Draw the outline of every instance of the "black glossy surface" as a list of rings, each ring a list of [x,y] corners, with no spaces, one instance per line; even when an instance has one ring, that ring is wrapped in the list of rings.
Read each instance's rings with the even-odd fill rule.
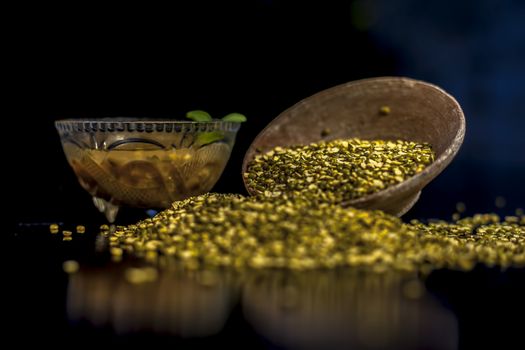
[[[124,269],[131,266],[142,266],[138,261],[111,262],[106,252],[96,253],[96,230],[90,227],[84,235],[76,234],[71,242],[64,242],[61,235],[51,235],[46,227],[19,227],[10,237],[15,245],[6,255],[9,266],[8,279],[16,288],[13,295],[3,301],[11,330],[7,335],[16,337],[20,343],[39,341],[67,346],[72,341],[90,345],[111,343],[123,345],[146,345],[169,344],[186,347],[197,345],[211,346],[240,344],[252,348],[318,348],[322,347],[378,349],[441,349],[468,348],[480,345],[504,346],[520,340],[520,316],[524,313],[525,271],[513,269],[502,271],[480,267],[470,272],[436,271],[423,280],[415,274],[386,273],[375,274],[349,269],[301,272],[279,271],[241,271],[223,270],[185,271],[174,265],[161,270],[156,282],[133,285],[125,279]],[[80,271],[69,276],[62,271],[62,262],[67,259],[77,259],[81,265]]]

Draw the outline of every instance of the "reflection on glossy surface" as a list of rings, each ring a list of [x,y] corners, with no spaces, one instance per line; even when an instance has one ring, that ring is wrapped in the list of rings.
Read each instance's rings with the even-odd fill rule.
[[[145,330],[186,337],[207,336],[220,332],[226,324],[234,306],[240,302],[244,319],[260,336],[276,346],[289,348],[349,347],[363,349],[453,349],[457,347],[457,323],[454,316],[425,291],[425,287],[415,276],[390,273],[380,274],[348,269],[327,271],[294,272],[278,270],[248,271],[237,272],[220,270],[187,271],[175,268],[160,270],[156,279],[136,285],[126,279],[125,265],[111,270],[82,270],[71,277],[68,296],[68,314],[72,320],[86,320],[97,326],[110,326],[118,333],[131,333]]]
[[[246,318],[256,329],[279,345],[294,348],[344,347],[379,349],[454,349],[457,345],[457,322],[452,314],[438,305],[429,295],[425,294],[424,286],[416,278],[392,273],[386,274],[376,274],[350,270],[316,271],[297,273],[262,272],[252,278],[243,287],[243,302]]]
[[[111,270],[82,270],[71,277],[68,290],[68,316],[73,321],[86,320],[98,327],[110,326],[118,333],[128,333],[136,331],[150,331],[177,335],[185,337],[204,336],[216,333],[222,329],[232,307],[234,298],[234,291],[229,283],[227,274],[219,274],[213,271],[201,271],[190,273],[175,270],[159,272],[155,279],[139,284],[126,278],[129,273],[120,268]]]

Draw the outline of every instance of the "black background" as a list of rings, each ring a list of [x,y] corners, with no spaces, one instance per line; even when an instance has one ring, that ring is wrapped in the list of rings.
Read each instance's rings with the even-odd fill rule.
[[[4,150],[8,155],[4,171],[7,175],[7,218],[18,232],[21,224],[40,222],[103,223],[103,218],[93,206],[88,194],[80,188],[63,155],[53,121],[61,118],[124,116],[182,118],[187,110],[204,109],[216,117],[236,111],[246,115],[249,121],[242,126],[230,162],[214,190],[221,192],[244,192],[240,172],[243,155],[253,138],[272,118],[301,99],[326,88],[355,79],[387,75],[403,75],[437,84],[452,93],[463,106],[467,121],[466,141],[458,156],[449,168],[424,190],[421,199],[407,217],[450,217],[458,200],[467,203],[467,213],[496,210],[502,214],[511,214],[515,208],[525,206],[525,149],[523,100],[525,96],[525,47],[524,6],[518,1],[409,1],[266,1],[214,2],[192,1],[160,6],[125,3],[121,5],[35,5],[10,10],[4,54],[10,63],[3,66],[8,76],[6,100],[11,105],[3,120]],[[477,293],[476,282],[488,298],[517,294],[515,280],[506,275],[487,278],[473,274],[464,278],[473,294]],[[23,245],[15,239],[15,246],[7,257],[14,275],[46,260],[47,256],[26,240]],[[18,278],[7,284],[18,297],[16,305],[32,294],[23,288],[48,283],[42,275],[36,282]],[[506,317],[502,309],[516,307],[511,298],[491,310],[493,317]],[[512,280],[490,294],[485,287],[494,285],[491,278]],[[139,219],[144,213],[128,210],[121,215],[123,222]],[[504,196],[508,202],[505,208],[494,208],[495,196]],[[467,315],[477,305],[469,305],[462,311]],[[481,329],[504,330],[495,325]],[[26,249],[36,256],[32,261]],[[470,299],[463,294],[461,303]],[[23,325],[26,315],[18,318]]]
[[[9,29],[9,52],[13,65],[6,65],[9,76],[7,102],[14,104],[8,115],[4,138],[16,138],[8,157],[14,157],[6,171],[19,189],[12,203],[18,220],[84,218],[86,214],[96,216],[88,195],[81,190],[63,158],[53,121],[60,118],[122,116],[182,118],[187,110],[205,109],[217,117],[233,111],[244,113],[249,119],[239,134],[236,147],[224,175],[214,190],[224,192],[244,192],[239,171],[243,155],[253,138],[272,118],[301,99],[326,88],[355,79],[386,75],[403,75],[437,84],[454,95],[463,106],[467,120],[467,133],[464,145],[454,163],[427,189],[411,215],[418,217],[449,217],[457,201],[465,201],[470,213],[494,210],[495,196],[505,196],[510,210],[523,206],[525,169],[522,102],[525,92],[523,85],[525,52],[522,5],[517,2],[466,1],[459,4],[402,0],[394,3],[386,1],[300,2],[276,1],[220,2],[193,1],[164,8],[135,6],[32,7],[19,12],[20,18]]]
[[[19,82],[26,97],[15,120],[24,131],[21,162],[17,172],[17,183],[25,183],[18,207],[24,207],[30,197],[33,210],[18,211],[21,220],[32,220],[41,215],[43,219],[51,216],[84,217],[85,211],[94,212],[87,194],[79,188],[61,153],[59,141],[52,120],[74,117],[126,116],[183,118],[188,110],[203,109],[218,117],[236,111],[247,115],[249,120],[239,134],[236,147],[228,167],[214,190],[225,192],[243,192],[240,170],[243,155],[256,134],[273,118],[283,110],[305,97],[325,88],[358,78],[394,74],[394,63],[392,58],[375,47],[366,34],[356,30],[348,20],[350,8],[348,3],[328,5],[261,1],[234,3],[200,3],[167,9],[148,9],[124,7],[113,9],[87,8],[68,16],[51,16],[44,21],[39,13],[33,15],[41,26],[34,26],[27,42],[22,73],[26,79]]]

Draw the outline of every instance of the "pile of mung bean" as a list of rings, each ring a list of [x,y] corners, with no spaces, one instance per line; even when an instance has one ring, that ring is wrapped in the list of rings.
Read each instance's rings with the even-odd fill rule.
[[[206,265],[237,267],[306,269],[351,266],[370,268],[376,271],[391,269],[413,271],[429,271],[439,268],[470,270],[477,264],[506,267],[511,266],[525,266],[525,218],[522,214],[502,219],[493,213],[463,218],[457,212],[452,222],[439,221],[403,223],[400,219],[379,211],[368,211],[342,207],[339,203],[376,192],[401,182],[420,172],[435,159],[430,145],[404,141],[371,141],[349,139],[285,148],[277,147],[265,154],[258,155],[250,164],[244,176],[247,184],[259,194],[249,197],[232,194],[209,193],[173,203],[172,207],[134,225],[103,229],[104,235],[108,237],[111,253],[116,261],[126,254],[144,258],[151,262],[176,261],[191,269]],[[464,205],[458,205],[458,211],[464,210]]]
[[[160,258],[171,257],[190,268],[207,265],[260,268],[286,268],[295,269],[332,268],[342,266],[353,266],[369,268],[379,272],[388,269],[414,271],[426,271],[445,267],[455,269],[470,270],[477,263],[504,266],[525,266],[525,217],[508,217],[503,221],[495,214],[479,215],[449,223],[441,221],[424,224],[416,221],[406,224],[397,218],[379,211],[367,211],[326,203],[318,205],[300,197],[272,198],[263,196],[247,197],[211,193],[174,203],[173,207],[162,212],[154,217],[126,227],[118,227],[113,231],[105,231],[109,238],[112,253],[119,254],[123,252],[155,261]]]

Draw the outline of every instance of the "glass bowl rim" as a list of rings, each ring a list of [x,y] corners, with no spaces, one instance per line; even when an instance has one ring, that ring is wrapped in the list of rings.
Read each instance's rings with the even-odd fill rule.
[[[225,121],[220,119],[215,119],[208,121],[177,120],[166,118],[144,119],[146,118],[120,117],[110,117],[108,118],[71,118],[55,120],[55,124],[80,123],[149,123],[156,124],[160,123],[165,124],[167,123],[172,124],[224,124],[228,123],[235,124],[240,124],[240,122]]]
[[[209,131],[218,130],[236,132],[239,130],[241,123],[216,119],[209,121],[193,121],[166,119],[161,118],[151,119],[127,117],[111,117],[109,118],[75,118],[56,120],[54,123],[56,128],[60,131],[93,132],[101,131],[104,132],[141,131],[152,132],[161,132],[166,131],[170,132],[177,131]]]

